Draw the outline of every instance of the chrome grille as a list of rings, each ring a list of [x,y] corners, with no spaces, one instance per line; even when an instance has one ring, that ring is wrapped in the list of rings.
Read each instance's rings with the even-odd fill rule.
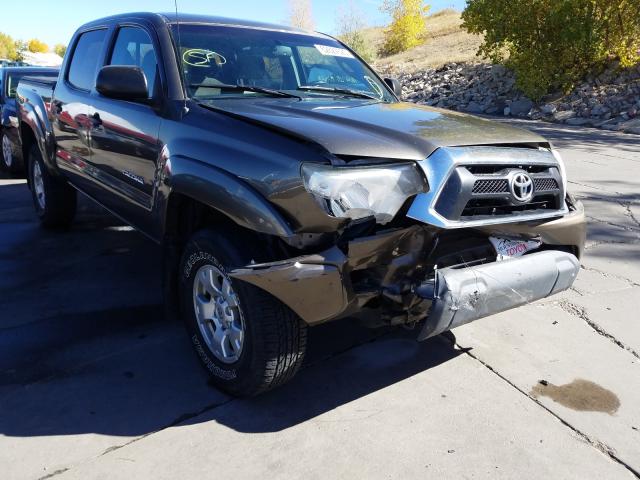
[[[418,195],[409,208],[406,216],[441,228],[457,228],[553,218],[567,213],[560,164],[550,151],[542,148],[477,146],[473,147],[443,147],[438,149],[428,158],[418,162],[429,182],[429,191]],[[511,183],[520,172],[526,174],[533,182],[533,196],[528,202],[519,202],[512,191]]]

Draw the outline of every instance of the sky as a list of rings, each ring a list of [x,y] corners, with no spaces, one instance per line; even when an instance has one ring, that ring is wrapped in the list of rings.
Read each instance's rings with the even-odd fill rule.
[[[28,40],[35,37],[41,39],[51,47],[57,43],[67,44],[76,28],[84,23],[102,17],[118,13],[137,11],[169,12],[174,10],[174,0],[5,0],[2,14],[0,18],[0,31],[18,39]],[[260,21],[271,23],[284,23],[287,17],[288,0],[177,0],[179,11],[187,13],[197,13]],[[312,0],[314,17],[317,30],[334,35],[337,12],[341,5],[347,4],[346,0]],[[384,25],[389,21],[379,9],[383,0],[353,0],[358,8],[365,13],[367,22],[372,25]],[[451,7],[462,10],[466,0],[427,0],[432,12]]]

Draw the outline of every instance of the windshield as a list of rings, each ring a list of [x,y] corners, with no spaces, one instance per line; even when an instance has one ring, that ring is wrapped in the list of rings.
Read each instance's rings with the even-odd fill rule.
[[[323,37],[287,32],[235,27],[204,25],[180,24],[180,54],[187,90],[192,99],[209,100],[234,97],[241,98],[269,95],[268,90],[287,93],[297,96],[340,96],[355,98],[372,98],[390,103],[395,100],[386,87],[375,75],[368,66],[354,56],[337,41]],[[245,89],[229,88],[232,86],[258,87]],[[174,38],[178,38],[174,25]]]

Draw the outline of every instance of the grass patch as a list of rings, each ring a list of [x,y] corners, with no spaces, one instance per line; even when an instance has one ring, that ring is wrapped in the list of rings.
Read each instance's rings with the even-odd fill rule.
[[[475,55],[482,41],[482,37],[470,34],[461,28],[462,20],[459,12],[453,9],[445,9],[428,16],[426,40],[424,44],[404,52],[386,57],[379,56],[374,63],[376,69],[386,71],[390,70],[400,72],[411,73],[429,68],[436,68],[451,62],[479,62],[483,60]],[[376,51],[380,50],[384,42],[384,27],[376,27],[367,29],[363,32],[366,40]]]

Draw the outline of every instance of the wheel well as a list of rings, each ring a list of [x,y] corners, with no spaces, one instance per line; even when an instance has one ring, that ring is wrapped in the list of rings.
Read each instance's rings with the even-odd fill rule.
[[[250,230],[237,224],[231,219],[219,211],[188,196],[173,192],[169,198],[166,210],[165,227],[163,239],[163,288],[165,299],[165,304],[168,308],[170,315],[175,316],[179,305],[178,290],[178,269],[180,260],[185,247],[190,237],[199,230],[206,228],[221,228],[225,232],[252,249],[252,255],[257,263],[273,261],[279,258],[288,258],[286,247],[279,238]]]
[[[20,131],[21,147],[23,159],[26,165],[28,165],[29,154],[31,147],[36,141],[35,135],[32,129],[28,125],[21,123],[20,127]]]

